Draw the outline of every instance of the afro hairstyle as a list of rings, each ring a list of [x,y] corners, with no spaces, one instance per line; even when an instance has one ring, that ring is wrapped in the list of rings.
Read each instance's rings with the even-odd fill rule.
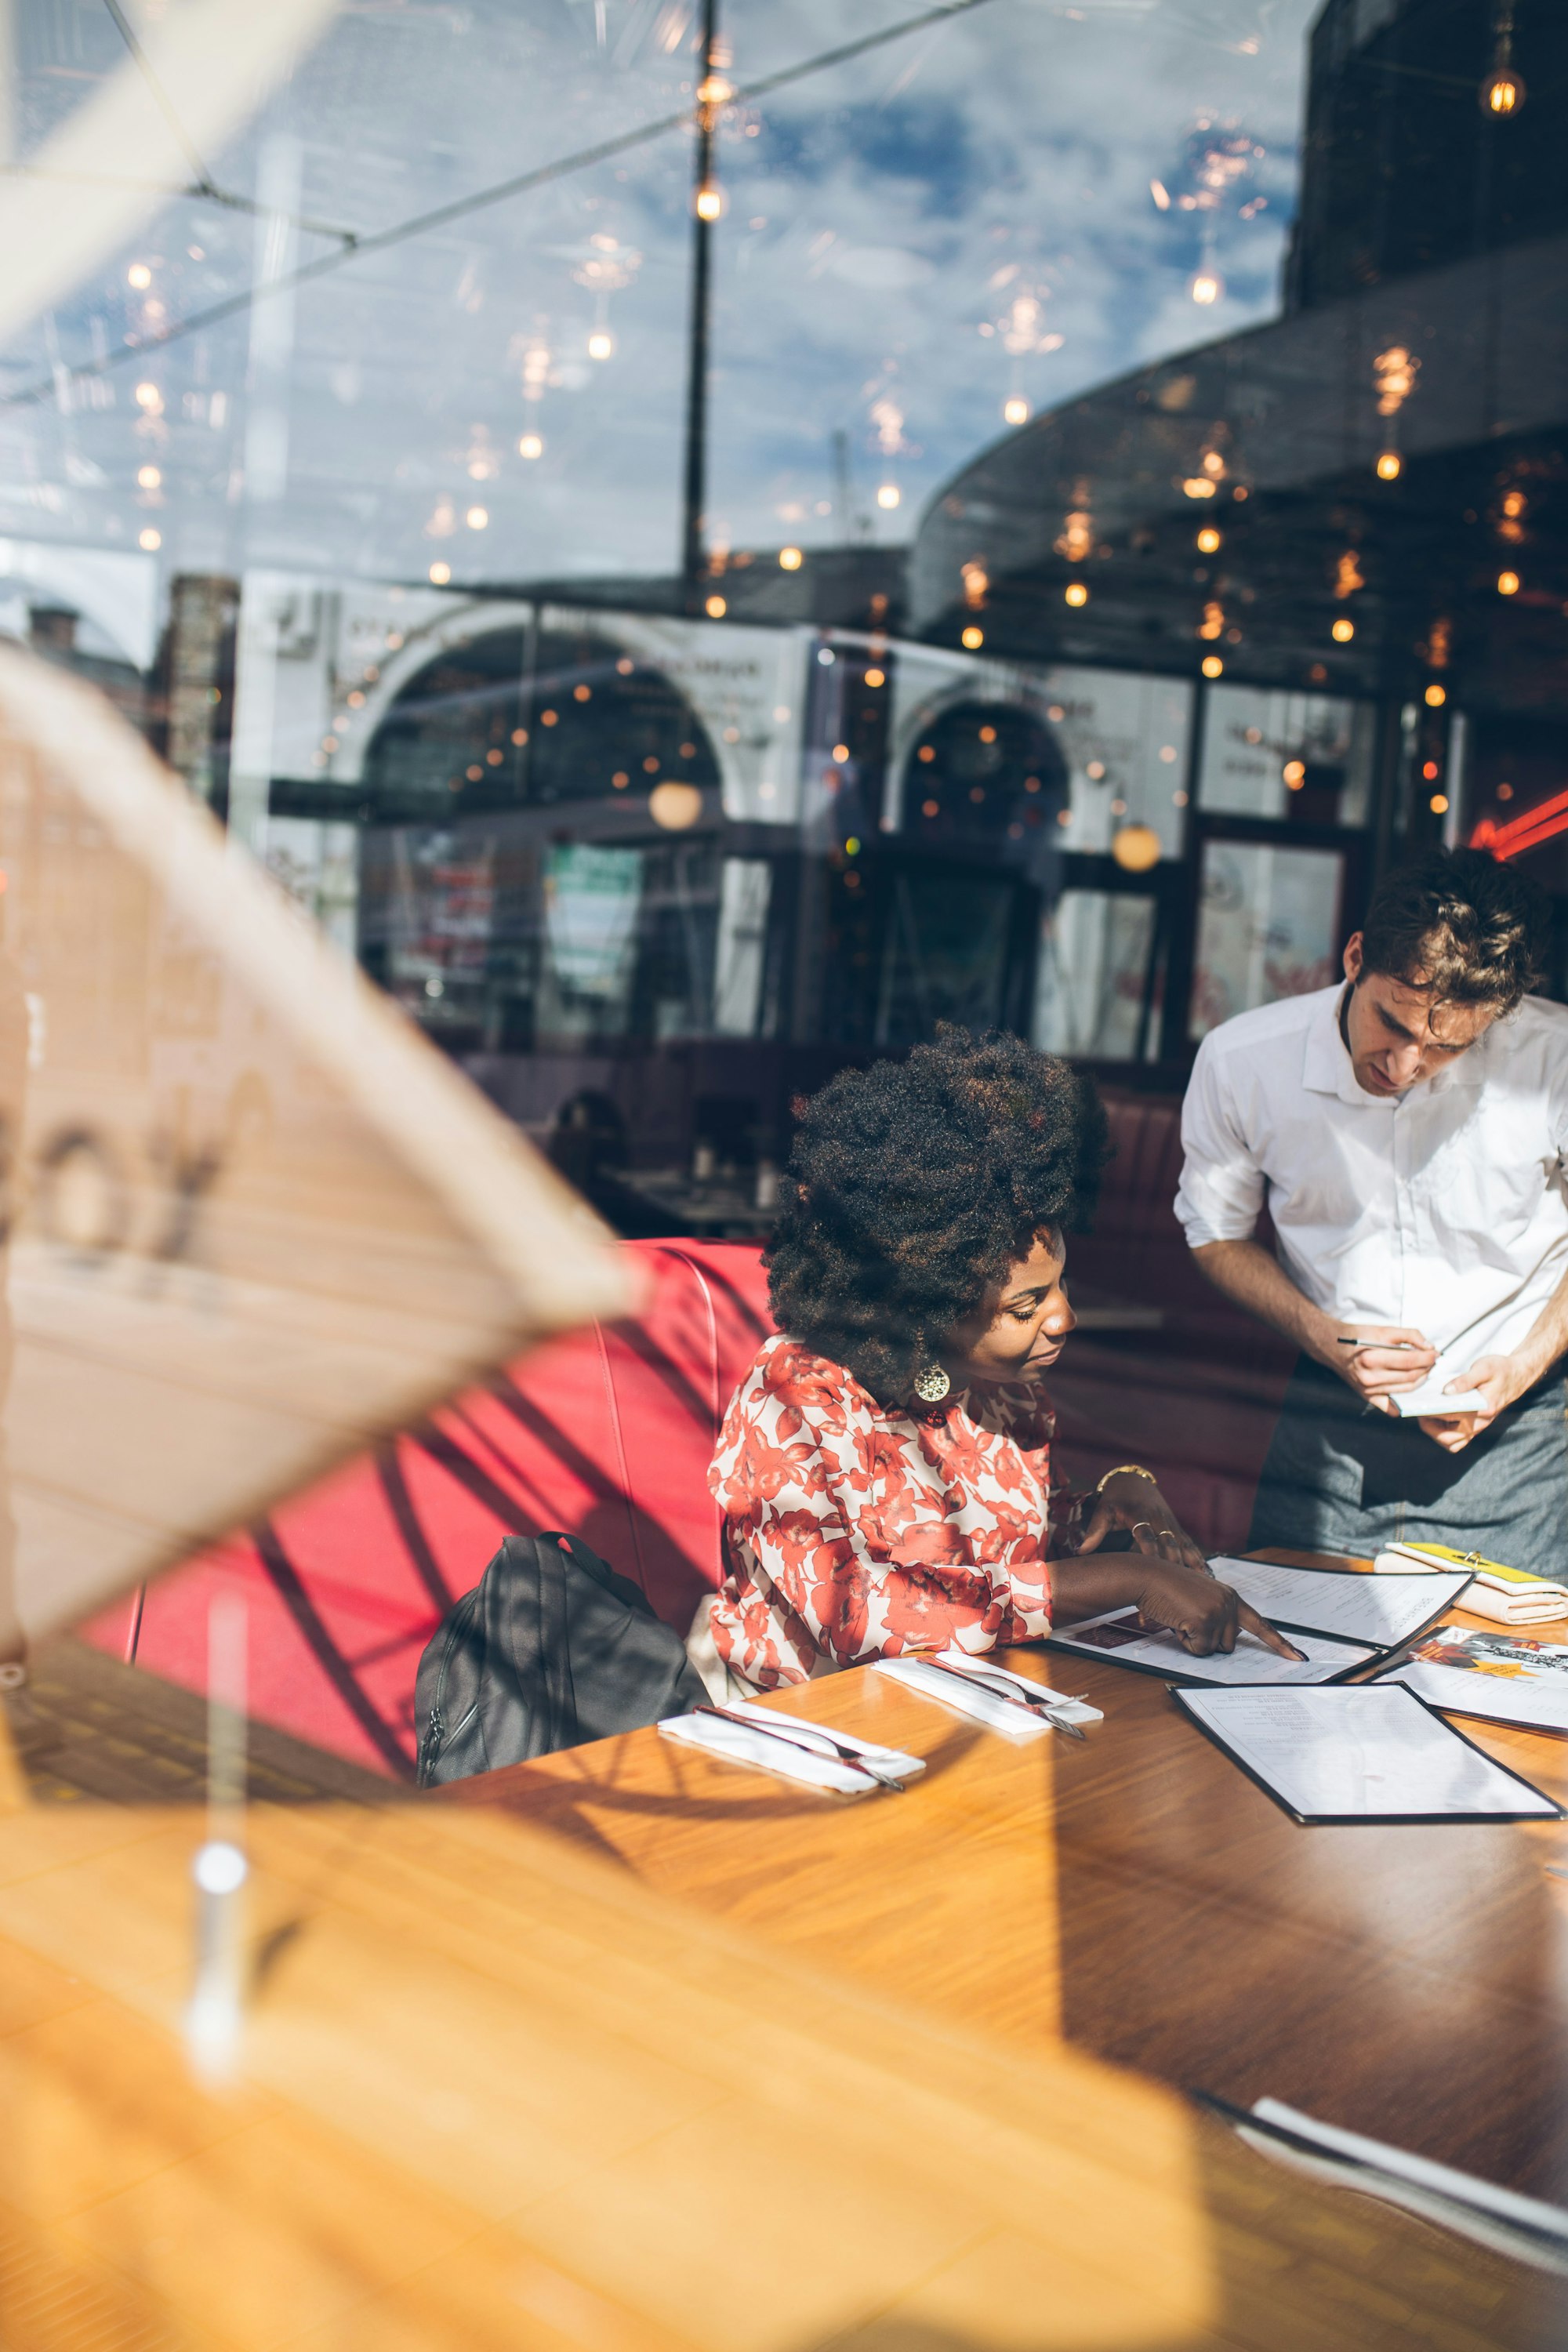
[[[772,1307],[780,1329],[847,1369],[886,1406],[909,1399],[917,1372],[1029,1251],[1036,1234],[1087,1221],[1110,1150],[1105,1112],[1088,1076],[1007,1034],[979,1038],[946,1026],[905,1059],[840,1073],[803,1107],[768,1258]]]

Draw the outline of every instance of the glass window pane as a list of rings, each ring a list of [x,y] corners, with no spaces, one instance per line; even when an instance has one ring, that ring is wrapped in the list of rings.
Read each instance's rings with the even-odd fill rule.
[[[1365,823],[1375,752],[1376,707],[1327,696],[1268,691],[1246,687],[1218,686],[1208,694],[1201,768],[1200,805],[1205,812],[1354,826]]]
[[[1043,924],[1033,1033],[1034,1044],[1049,1052],[1115,1060],[1152,1059],[1157,1055],[1163,973],[1156,957],[1159,939],[1154,899],[1123,893],[1068,890]]]
[[[1204,847],[1200,910],[1188,1034],[1196,1041],[1238,1012],[1327,985],[1335,978],[1344,861],[1339,852],[1210,840]]]

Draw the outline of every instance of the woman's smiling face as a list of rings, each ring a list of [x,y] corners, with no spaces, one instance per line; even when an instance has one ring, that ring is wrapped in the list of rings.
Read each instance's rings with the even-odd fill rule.
[[[1012,1266],[998,1290],[989,1295],[983,1310],[954,1331],[943,1357],[959,1380],[998,1381],[1036,1377],[1055,1361],[1077,1322],[1064,1287],[1066,1248],[1061,1233],[1048,1230],[1038,1233],[1027,1255]]]

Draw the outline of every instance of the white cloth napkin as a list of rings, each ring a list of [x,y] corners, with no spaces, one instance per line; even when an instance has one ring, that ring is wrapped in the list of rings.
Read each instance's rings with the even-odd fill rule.
[[[1052,1727],[1046,1716],[1027,1712],[993,1692],[976,1679],[967,1690],[954,1674],[942,1672],[917,1655],[876,1660],[877,1669],[1011,1738],[1027,1739],[1047,1734]],[[1079,1723],[1103,1720],[1101,1712],[1083,1701],[1066,1698],[996,1664],[991,1653],[979,1659],[962,1652],[942,1652],[942,1664],[973,1675],[983,1671],[991,1680],[1005,1680],[1033,1700],[1047,1699],[1064,1720]]]
[[[925,1770],[924,1759],[845,1731],[743,1701],[731,1702],[731,1712],[752,1718],[760,1727],[754,1732],[719,1717],[685,1715],[670,1717],[658,1726],[661,1736],[726,1760],[753,1766],[796,1783],[855,1796],[875,1793],[874,1784],[823,1745],[810,1751],[768,1736],[767,1726],[804,1738],[826,1732],[866,1759],[871,1765],[905,1781]]]

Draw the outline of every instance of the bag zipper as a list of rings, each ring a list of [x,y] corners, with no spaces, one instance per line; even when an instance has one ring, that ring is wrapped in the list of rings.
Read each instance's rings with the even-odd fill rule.
[[[437,1686],[418,1756],[416,1769],[419,1785],[426,1785],[442,1750],[447,1735],[441,1708],[449,1664],[459,1636],[472,1618],[479,1593],[479,1587],[468,1595],[451,1618],[438,1671]],[[460,1730],[476,1710],[472,1706],[455,1730]]]

